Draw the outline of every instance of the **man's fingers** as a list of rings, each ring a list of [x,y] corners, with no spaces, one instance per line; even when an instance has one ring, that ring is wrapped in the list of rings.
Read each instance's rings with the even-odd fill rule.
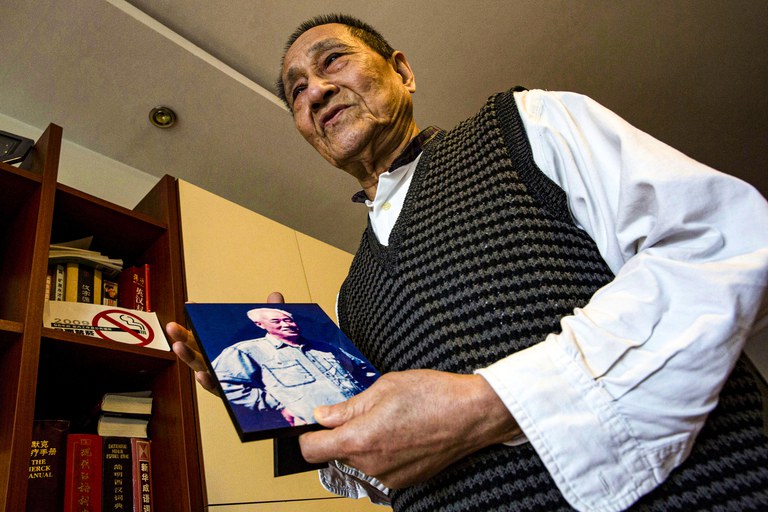
[[[314,463],[322,463],[339,458],[339,446],[344,446],[339,441],[337,431],[331,430],[326,431],[320,431],[304,433],[299,438],[299,442],[302,454],[307,462]]]
[[[318,423],[329,428],[335,428],[343,424],[348,421],[351,410],[348,406],[348,402],[342,402],[342,403],[330,406],[320,406],[314,409],[314,416]]]
[[[283,295],[279,292],[274,292],[270,293],[267,299],[267,303],[285,303],[285,300]]]
[[[188,330],[176,322],[169,322],[166,326],[166,331],[172,342],[172,350],[180,359],[195,371],[207,371],[207,368],[202,358],[201,354],[194,350],[189,344],[196,344],[193,334]]]
[[[166,326],[166,332],[173,342],[179,341],[185,343],[196,343],[193,334],[187,329],[180,324],[176,322],[169,322]]]
[[[173,352],[185,363],[193,370],[197,372],[203,372],[208,370],[202,358],[201,354],[197,352],[190,347],[186,343],[176,341],[172,346]]]
[[[210,373],[206,371],[195,371],[195,377],[196,381],[205,389],[215,395],[219,395],[216,385],[215,381]]]

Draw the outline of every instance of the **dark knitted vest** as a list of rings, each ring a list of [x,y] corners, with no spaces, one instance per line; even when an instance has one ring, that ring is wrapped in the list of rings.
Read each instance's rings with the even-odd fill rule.
[[[511,91],[492,97],[479,113],[428,145],[418,164],[401,214],[391,234],[389,247],[380,246],[369,224],[339,296],[339,320],[343,330],[381,372],[425,368],[466,374],[543,340],[550,332],[560,332],[559,320],[587,302],[594,292],[613,277],[590,237],[572,224],[563,192],[536,167]],[[490,447],[461,460],[424,484],[393,492],[394,511],[549,511],[570,509],[530,444],[514,448],[500,446]]]

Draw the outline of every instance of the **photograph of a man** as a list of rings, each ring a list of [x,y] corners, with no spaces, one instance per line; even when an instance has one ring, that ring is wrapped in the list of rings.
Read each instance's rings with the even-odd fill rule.
[[[258,307],[246,311],[247,319],[263,332],[263,336],[236,342],[226,348],[212,361],[212,365],[227,400],[242,413],[242,408],[253,413],[262,428],[273,428],[304,425],[316,423],[313,416],[314,407],[343,402],[367,388],[379,376],[368,362],[333,344],[320,340],[305,337],[293,314],[286,310],[272,307]]]

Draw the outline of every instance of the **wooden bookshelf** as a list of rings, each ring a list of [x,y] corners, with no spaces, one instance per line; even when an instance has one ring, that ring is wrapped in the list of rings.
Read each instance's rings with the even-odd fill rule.
[[[104,392],[152,389],[154,401],[151,429],[155,511],[198,511],[204,508],[203,468],[199,450],[194,378],[191,371],[168,352],[87,337],[42,327],[48,245],[93,235],[93,249],[124,260],[125,266],[149,262],[152,272],[150,287],[153,308],[162,324],[183,318],[184,288],[179,222],[177,182],[166,175],[134,210],[125,209],[56,182],[62,129],[52,123],[42,135],[21,168],[0,163],[0,353],[0,457],[0,511],[24,511],[33,419],[67,419],[74,422],[85,415]]]

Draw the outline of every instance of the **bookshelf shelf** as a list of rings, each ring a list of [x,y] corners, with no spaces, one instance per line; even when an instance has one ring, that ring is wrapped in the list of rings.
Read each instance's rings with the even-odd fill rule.
[[[147,262],[153,271],[150,286],[153,308],[162,324],[183,318],[184,290],[176,181],[166,175],[133,211],[56,182],[62,129],[50,124],[20,168],[0,163],[0,274],[0,396],[0,496],[0,512],[25,510],[32,425],[34,419],[67,419],[72,423],[72,433],[104,392],[151,390],[154,398],[151,431],[156,510],[192,512],[204,509],[203,473],[199,449],[194,377],[190,369],[178,362],[174,353],[88,337],[42,327],[49,244],[93,236],[91,248],[123,261],[125,266]]]
[[[54,216],[51,241],[57,243],[93,236],[93,243],[91,248],[111,257],[122,257],[128,266],[143,258],[143,253],[168,231],[167,223],[162,220],[109,203],[63,185],[58,185],[54,209]]]
[[[23,333],[23,324],[19,322],[4,320],[0,319],[0,332],[18,333],[17,334]]]
[[[115,353],[124,353],[123,360],[134,355],[145,364],[151,364],[150,360],[158,360],[176,362],[176,356],[172,352],[143,347],[85,336],[66,332],[48,328],[42,328],[41,335],[41,339],[52,344],[72,345],[74,346],[64,350],[79,351],[81,354],[91,349],[94,353],[104,352],[114,357]]]
[[[15,166],[3,163],[0,163],[0,170],[3,174],[0,183],[4,183],[6,180],[21,179],[39,183],[41,182],[41,175]]]

